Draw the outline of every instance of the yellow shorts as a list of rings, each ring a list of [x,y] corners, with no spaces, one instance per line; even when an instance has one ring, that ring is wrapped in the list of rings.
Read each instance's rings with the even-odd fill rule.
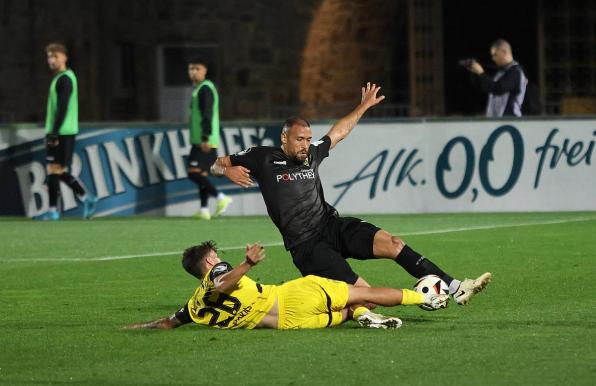
[[[278,298],[278,310],[279,316],[278,329],[293,329],[322,328],[336,326],[342,322],[342,311],[346,306],[349,294],[348,285],[343,282],[311,275],[287,282],[279,287]]]

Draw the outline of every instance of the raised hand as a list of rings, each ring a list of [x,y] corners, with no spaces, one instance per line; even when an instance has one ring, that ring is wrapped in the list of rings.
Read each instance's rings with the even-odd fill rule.
[[[468,70],[471,72],[478,75],[480,75],[485,72],[484,71],[483,67],[475,60],[474,59],[468,68]]]
[[[369,108],[379,103],[386,98],[384,95],[377,97],[377,94],[381,88],[381,87],[373,83],[368,82],[366,87],[362,87],[362,93],[361,104]]]
[[[247,244],[246,249],[246,258],[247,262],[251,265],[255,265],[264,259],[265,259],[265,250],[263,246],[258,243],[253,244]]]

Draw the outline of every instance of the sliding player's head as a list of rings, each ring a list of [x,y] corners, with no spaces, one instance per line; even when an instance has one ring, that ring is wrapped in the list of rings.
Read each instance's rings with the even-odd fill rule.
[[[66,70],[66,63],[68,59],[66,47],[60,43],[51,43],[46,46],[47,62],[50,70],[56,73]]]
[[[297,161],[302,162],[307,158],[308,152],[312,139],[312,131],[309,122],[302,118],[296,117],[292,117],[287,119],[284,123],[281,136],[282,149],[287,156]]]
[[[208,71],[208,67],[205,60],[198,58],[192,58],[188,64],[188,72],[189,78],[194,85],[196,85],[205,80]]]
[[[213,266],[221,261],[217,254],[217,248],[214,241],[210,240],[211,241],[206,241],[198,245],[187,248],[183,254],[182,265],[187,272],[199,279],[203,279],[205,275]]]

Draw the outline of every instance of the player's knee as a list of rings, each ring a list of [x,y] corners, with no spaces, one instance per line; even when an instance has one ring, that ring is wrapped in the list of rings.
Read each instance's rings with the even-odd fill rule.
[[[404,244],[402,240],[397,236],[391,236],[391,240],[394,245],[402,245]]]
[[[405,244],[403,242],[399,237],[393,236],[385,230],[379,230],[375,236],[374,241],[373,248],[373,252],[374,256],[379,257],[386,258],[395,259]]]
[[[401,250],[405,245],[405,244],[400,238],[396,236],[392,236],[391,238],[391,242],[392,242],[394,248],[396,248],[401,251]]]

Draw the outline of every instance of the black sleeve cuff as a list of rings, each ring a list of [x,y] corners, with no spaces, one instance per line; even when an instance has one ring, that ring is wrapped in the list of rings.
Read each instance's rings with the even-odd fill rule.
[[[225,262],[221,262],[213,266],[213,267],[210,272],[210,280],[212,281],[217,277],[229,272],[233,269],[231,265],[229,263]]]
[[[188,304],[185,304],[185,306],[175,313],[174,316],[181,324],[187,324],[192,322],[192,319],[188,308]]]

